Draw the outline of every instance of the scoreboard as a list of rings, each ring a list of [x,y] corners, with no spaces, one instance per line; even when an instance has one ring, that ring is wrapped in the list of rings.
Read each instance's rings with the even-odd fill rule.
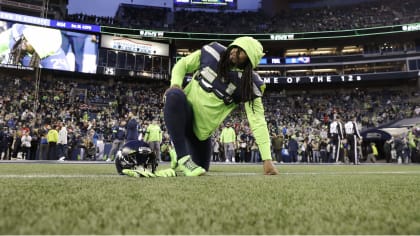
[[[174,6],[177,7],[183,7],[188,8],[192,7],[197,8],[218,8],[237,9],[237,0],[174,0]]]

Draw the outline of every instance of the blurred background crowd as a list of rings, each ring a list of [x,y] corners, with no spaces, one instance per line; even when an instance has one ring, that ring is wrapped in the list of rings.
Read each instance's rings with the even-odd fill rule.
[[[114,139],[127,140],[130,120],[134,119],[138,139],[144,139],[149,125],[156,121],[160,128],[161,159],[167,161],[170,142],[163,120],[162,107],[163,94],[167,86],[164,82],[140,83],[125,81],[88,81],[81,79],[57,78],[41,83],[37,113],[34,113],[35,97],[34,83],[31,77],[18,77],[3,75],[1,79],[0,114],[1,137],[0,143],[2,159],[23,158],[34,160],[48,159],[53,160],[63,159],[112,160],[116,150],[111,150]],[[379,126],[398,119],[420,117],[419,92],[414,88],[401,87],[393,89],[344,89],[334,91],[319,89],[315,91],[299,90],[295,91],[275,90],[268,90],[263,99],[265,106],[267,120],[273,145],[273,158],[276,158],[275,150],[296,151],[298,155],[295,159],[285,160],[278,156],[276,161],[296,162],[300,161],[329,162],[328,125],[338,113],[346,123],[355,114],[360,130]],[[258,151],[247,123],[242,107],[232,114],[214,135],[215,161],[225,161],[220,134],[227,122],[235,130],[236,138],[235,148],[238,157],[235,161],[259,161]],[[41,144],[52,144],[59,147],[61,142],[67,147],[64,151],[59,148],[50,155],[47,148],[42,155]],[[59,133],[63,129],[67,130],[65,141],[54,140],[48,131],[55,130]],[[319,146],[314,150],[321,151],[320,144],[326,151],[324,158],[313,158],[313,143]],[[29,150],[22,149],[22,138],[26,135],[32,136]],[[123,136],[117,137],[116,131],[121,127],[125,130]],[[257,156],[251,159],[251,150],[255,150]],[[247,152],[240,159],[241,148]],[[407,132],[405,142],[409,141]],[[293,139],[297,143],[289,144]]]

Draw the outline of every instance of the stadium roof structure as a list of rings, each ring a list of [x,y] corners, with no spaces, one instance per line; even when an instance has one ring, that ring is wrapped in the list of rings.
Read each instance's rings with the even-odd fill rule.
[[[383,125],[377,128],[410,128],[414,126],[420,125],[420,117],[415,117],[413,118],[408,118],[395,121],[388,124]]]
[[[393,138],[391,137],[396,137],[407,134],[407,133],[412,127],[419,126],[420,124],[420,117],[414,117],[416,118],[411,118],[401,119],[384,125],[378,126],[380,127],[365,130],[361,132],[361,136],[362,136],[364,140],[387,140]]]

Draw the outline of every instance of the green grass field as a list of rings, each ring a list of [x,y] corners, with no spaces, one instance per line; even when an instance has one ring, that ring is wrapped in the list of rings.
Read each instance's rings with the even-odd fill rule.
[[[74,164],[0,163],[0,234],[188,234],[370,234],[420,234],[420,165],[363,165],[357,166],[335,165],[279,165],[280,176],[263,176],[261,165],[211,165],[211,171],[204,177],[146,178],[136,179],[117,175],[113,164]],[[164,165],[159,168],[169,167]]]

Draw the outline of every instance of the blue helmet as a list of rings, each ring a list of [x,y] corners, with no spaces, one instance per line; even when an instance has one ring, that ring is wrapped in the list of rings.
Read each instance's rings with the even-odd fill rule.
[[[153,174],[156,169],[158,164],[157,159],[155,155],[151,150],[148,144],[143,141],[134,140],[126,143],[122,148],[122,149],[117,152],[115,160],[116,169],[119,174],[122,175],[122,169],[135,169],[139,166],[143,166],[145,168],[150,168]]]

